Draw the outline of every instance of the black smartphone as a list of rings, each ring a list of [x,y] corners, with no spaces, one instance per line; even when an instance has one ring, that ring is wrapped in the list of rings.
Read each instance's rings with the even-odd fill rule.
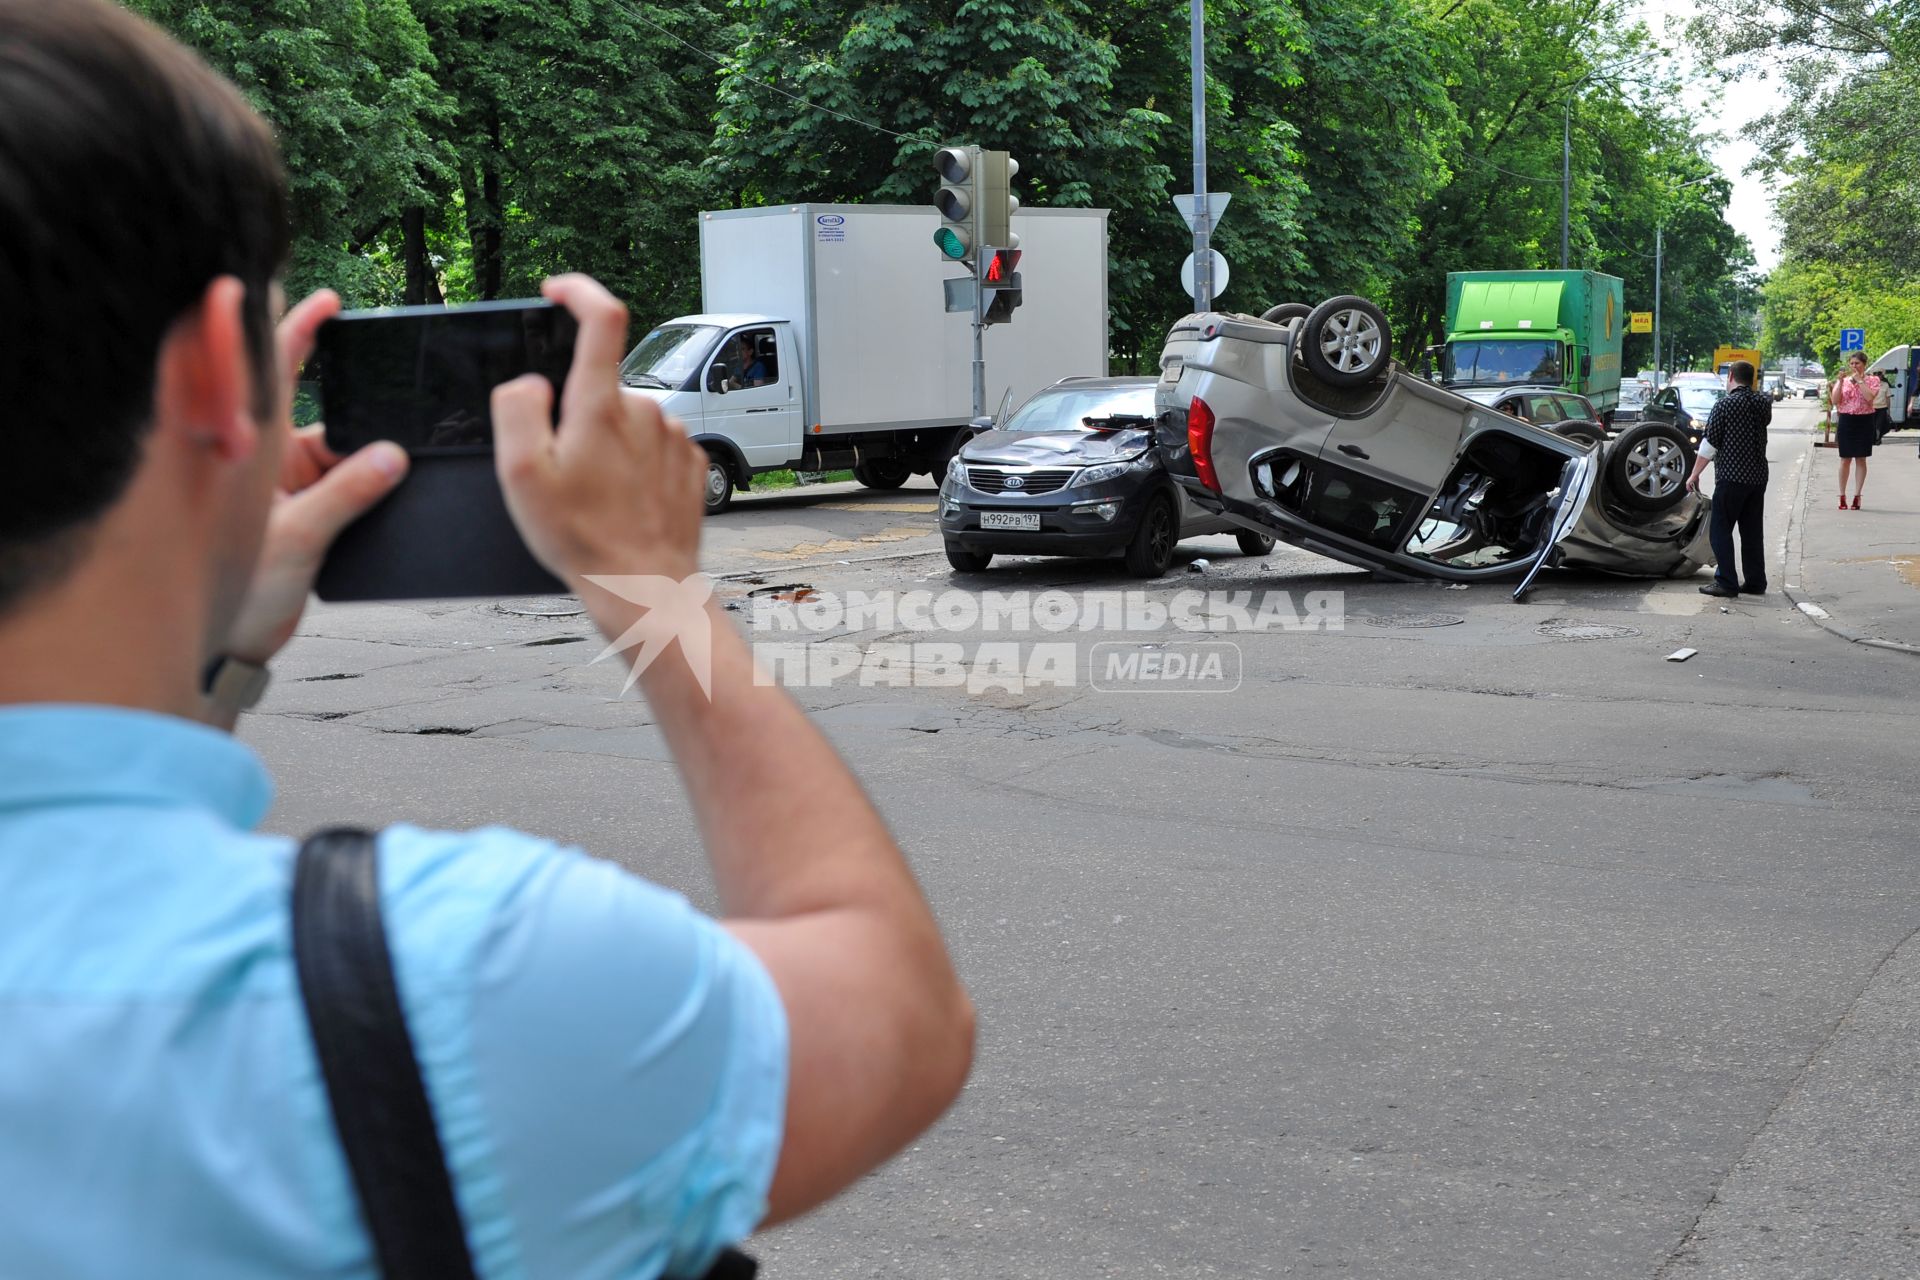
[[[321,327],[315,341],[327,443],[341,456],[376,440],[396,441],[415,458],[491,452],[490,397],[494,387],[529,372],[544,374],[554,385],[557,399],[573,355],[576,326],[571,314],[549,302],[533,300],[489,302],[452,307],[420,307],[344,312]]]
[[[401,444],[413,459],[408,476],[395,491],[338,537],[316,580],[316,594],[329,601],[470,597],[558,593],[566,589],[532,557],[512,523],[494,471],[489,397],[496,386],[531,371],[545,375],[554,384],[556,409],[573,353],[577,326],[568,312],[547,302],[533,300],[341,313],[319,329],[315,353],[327,445],[342,456],[379,439]]]

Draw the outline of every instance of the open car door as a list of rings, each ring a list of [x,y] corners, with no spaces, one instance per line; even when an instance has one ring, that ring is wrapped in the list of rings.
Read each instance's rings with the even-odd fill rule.
[[[1512,598],[1516,603],[1524,602],[1540,570],[1557,560],[1561,543],[1572,533],[1591,495],[1598,473],[1599,452],[1590,452],[1581,456],[1569,459],[1563,471],[1559,503],[1554,512],[1551,529],[1545,544],[1514,591]]]

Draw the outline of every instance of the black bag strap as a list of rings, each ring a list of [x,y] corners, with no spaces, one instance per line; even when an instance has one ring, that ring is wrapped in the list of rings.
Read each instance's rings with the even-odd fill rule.
[[[475,1272],[432,1111],[399,997],[381,913],[375,837],[362,829],[335,828],[318,831],[302,844],[294,870],[292,942],[300,986],[334,1121],[384,1280],[473,1280]]]
[[[476,1275],[443,1151],[398,992],[381,911],[375,836],[357,828],[329,828],[316,832],[301,845],[295,866],[292,912],[293,947],[300,988],[336,1127],[384,1280],[473,1280]],[[758,1263],[740,1251],[725,1248],[703,1280],[754,1280]]]

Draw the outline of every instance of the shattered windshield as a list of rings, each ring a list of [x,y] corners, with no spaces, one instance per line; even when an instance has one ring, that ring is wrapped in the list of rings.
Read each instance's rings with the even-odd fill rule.
[[[714,326],[670,324],[655,329],[646,336],[622,362],[620,372],[623,380],[631,384],[667,388],[681,386],[697,372],[720,330]]]
[[[1442,377],[1445,382],[1466,385],[1481,385],[1522,382],[1555,384],[1561,380],[1561,344],[1552,340],[1457,340],[1447,344],[1442,358]]]
[[[1124,427],[1145,427],[1154,415],[1154,386],[1149,382],[1136,387],[1066,387],[1042,392],[1024,404],[1001,429],[1010,433],[1025,434],[1073,430],[1114,430]]]

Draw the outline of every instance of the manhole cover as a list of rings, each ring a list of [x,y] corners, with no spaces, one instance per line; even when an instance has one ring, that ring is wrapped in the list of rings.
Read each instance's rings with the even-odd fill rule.
[[[1619,625],[1555,621],[1542,624],[1536,628],[1538,634],[1554,638],[1581,640],[1624,638],[1640,635],[1638,629]]]
[[[1357,615],[1354,620],[1368,626],[1392,629],[1419,629],[1445,627],[1464,623],[1463,616],[1439,613],[1384,613],[1369,615]]]
[[[549,618],[578,616],[586,611],[578,599],[566,596],[553,596],[503,600],[495,606],[499,612],[513,616]]]

